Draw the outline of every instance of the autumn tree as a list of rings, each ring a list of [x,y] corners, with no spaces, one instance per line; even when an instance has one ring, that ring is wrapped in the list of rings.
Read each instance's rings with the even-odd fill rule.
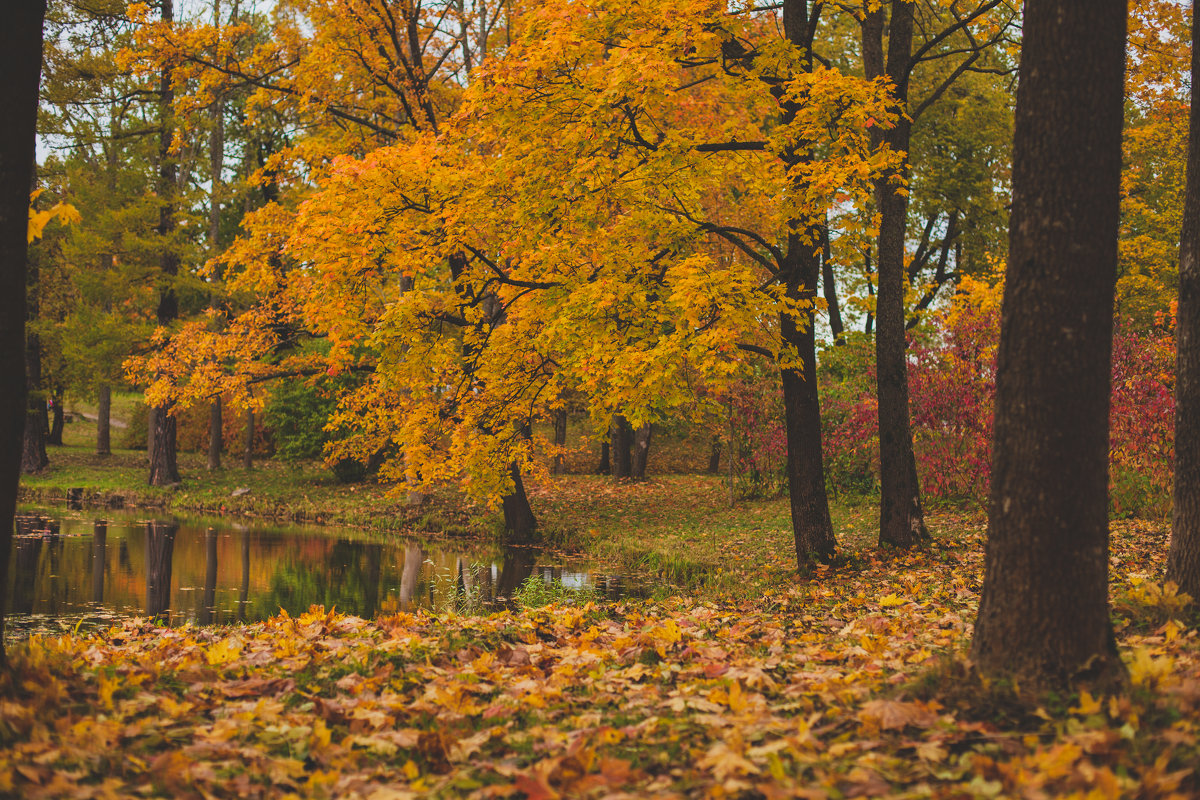
[[[1200,597],[1200,345],[1200,227],[1200,106],[1193,97],[1189,118],[1185,199],[1179,260],[1179,286],[1176,330],[1175,423],[1175,447],[1172,534],[1167,567],[1167,579],[1173,581],[1194,600]],[[1195,47],[1196,15],[1193,7],[1191,62],[1192,86],[1200,79],[1200,51]]]
[[[1079,681],[1111,681],[1123,675],[1108,613],[1108,528],[1107,477],[1112,313],[1116,272],[1121,156],[1122,91],[1127,12],[1125,0],[1106,0],[1085,5],[1064,0],[1028,0],[1025,9],[1014,140],[1013,205],[998,362],[985,581],[972,646],[972,657],[983,674],[1016,677],[1026,689],[1060,689]]]
[[[0,664],[5,663],[3,602],[6,595],[25,416],[24,368],[25,268],[29,197],[34,157],[38,88],[42,59],[42,30],[46,2],[33,0],[10,7],[0,39],[0,59],[6,79],[0,84],[0,104],[9,116],[0,133],[0,243],[0,359],[7,387],[0,394],[0,417],[3,433],[0,437],[0,635]]]

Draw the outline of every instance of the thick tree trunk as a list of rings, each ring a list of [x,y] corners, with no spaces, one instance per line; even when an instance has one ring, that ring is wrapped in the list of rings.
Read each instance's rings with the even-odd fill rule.
[[[52,404],[51,423],[47,441],[47,445],[63,446],[63,435],[65,424],[64,393],[62,387],[58,385],[52,393]]]
[[[907,285],[905,269],[905,237],[908,206],[907,191],[901,187],[909,172],[906,158],[898,170],[886,172],[877,183],[877,200],[881,221],[878,242],[878,291],[876,299],[876,352],[881,494],[880,543],[906,549],[929,540],[924,520],[911,434],[906,351],[905,296]],[[907,105],[908,75],[913,34],[913,4],[905,0],[893,0],[886,71],[893,83],[896,100],[902,109]],[[893,151],[909,152],[912,123],[902,115],[884,137]]]
[[[181,483],[177,463],[177,443],[176,439],[177,425],[176,417],[170,413],[169,407],[161,406],[149,409],[150,433],[148,442],[150,466],[149,486],[165,486]]]
[[[101,456],[111,455],[111,386],[103,383],[98,389],[96,455]]]
[[[502,503],[505,527],[512,541],[521,542],[529,542],[535,540],[537,526],[535,517],[530,506],[524,487],[520,469],[514,461],[510,466],[510,474],[514,483],[514,491],[503,498]]]
[[[218,395],[210,405],[207,456],[207,467],[209,471],[221,470],[221,458],[223,450],[223,423],[222,400]]]
[[[1172,533],[1166,577],[1200,604],[1200,104],[1193,95],[1190,115],[1186,187],[1180,251],[1178,313],[1176,332],[1177,359],[1176,364],[1175,452]],[[1196,45],[1197,19],[1193,9],[1193,40],[1191,67],[1193,88],[1200,85],[1200,46]]]
[[[1015,678],[1025,690],[1065,689],[1078,682],[1112,683],[1124,677],[1109,618],[1107,477],[1112,323],[1119,214],[1123,80],[1127,8],[1125,0],[1026,0],[1016,113],[1009,253],[998,356],[986,574],[972,648],[973,661],[984,675]]]
[[[28,0],[11,6],[0,34],[0,71],[5,77],[0,83],[0,106],[7,116],[0,130],[0,374],[6,385],[0,393],[0,667],[6,663],[4,647],[4,612],[18,483],[22,453],[26,403],[24,362],[27,234],[29,195],[35,147],[38,84],[42,61],[42,24],[45,11],[45,0]]]
[[[634,434],[633,438],[631,479],[638,481],[646,480],[646,472],[653,428],[652,423],[646,423],[638,428]]]
[[[601,444],[601,451],[600,460],[596,470],[596,474],[609,475],[612,471],[610,454],[611,450],[610,443],[604,440]]]
[[[624,415],[614,414],[610,426],[610,449],[612,460],[612,467],[611,474],[615,480],[628,479],[632,476],[632,428]]]
[[[174,96],[170,68],[162,70],[158,92],[160,123],[159,157],[157,189],[160,206],[157,233],[159,237],[161,282],[159,289],[159,302],[156,315],[158,325],[164,327],[171,325],[178,317],[178,302],[174,285],[179,270],[179,257],[172,239],[176,229],[175,206],[177,191],[177,166],[171,148],[173,133],[171,121],[172,107]],[[151,408],[151,422],[153,429],[153,442],[149,449],[149,484],[156,487],[180,482],[177,464],[175,418],[170,412],[170,404]],[[161,0],[161,20],[166,23],[173,22],[173,0]]]
[[[566,443],[567,423],[567,410],[564,408],[556,411],[553,416],[554,434],[554,444],[559,448],[564,447]],[[561,451],[555,454],[551,470],[551,474],[556,476],[564,474],[565,468],[565,460]]]

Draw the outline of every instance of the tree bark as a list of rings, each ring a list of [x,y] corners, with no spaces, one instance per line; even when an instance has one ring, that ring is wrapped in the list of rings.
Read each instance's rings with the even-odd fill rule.
[[[653,428],[652,423],[645,423],[634,432],[633,443],[631,478],[637,481],[642,481],[646,479],[646,472]]]
[[[8,593],[7,583],[26,414],[25,367],[24,363],[27,236],[29,195],[35,149],[37,100],[42,57],[42,26],[45,10],[45,0],[26,0],[8,9],[0,36],[0,71],[5,77],[0,83],[0,106],[6,113],[5,125],[0,126],[0,372],[7,386],[0,394],[0,667],[7,663],[4,648],[4,603]]]
[[[714,435],[710,445],[710,451],[707,469],[707,474],[714,475],[719,474],[722,449],[722,439],[718,436]]]
[[[604,440],[601,444],[601,451],[600,460],[596,470],[596,474],[609,475],[612,471],[610,454],[611,450],[610,443]]]
[[[172,240],[176,228],[175,205],[177,190],[177,166],[171,148],[173,134],[171,120],[174,95],[171,70],[166,68],[161,72],[158,92],[160,120],[157,193],[160,205],[157,232],[159,237],[161,282],[156,316],[158,325],[164,327],[171,325],[178,317],[178,302],[174,285],[179,270],[179,258]],[[155,486],[171,485],[180,481],[177,463],[176,442],[176,419],[170,412],[170,404],[165,404],[151,409],[150,417],[153,428],[153,446],[149,448],[150,466],[149,484]],[[161,20],[168,24],[173,22],[173,0],[161,0]]]
[[[822,227],[821,233],[822,239],[821,281],[823,292],[826,303],[831,334],[835,345],[844,345],[844,328],[837,291],[836,279],[833,270],[831,258],[831,246],[828,225]]]
[[[65,425],[64,394],[62,386],[56,386],[52,394],[52,404],[51,423],[47,441],[47,445],[63,446],[63,434]]]
[[[97,432],[96,455],[101,456],[111,455],[111,386],[106,383],[98,387],[97,424]]]
[[[222,465],[221,460],[223,449],[223,417],[221,396],[217,396],[210,405],[207,458],[207,467],[209,471],[220,470]]]
[[[25,419],[21,465],[21,472],[27,474],[39,473],[49,465],[46,447],[46,401],[42,386],[40,339],[35,333],[28,333],[25,350],[25,377],[26,395],[28,400],[25,412]],[[29,302],[31,309],[36,309],[36,301],[31,291]]]
[[[224,125],[224,102],[219,98],[213,104],[213,126],[210,137],[210,165],[209,175],[210,183],[208,243],[210,256],[215,257],[220,253],[220,217],[221,213],[220,194],[223,173],[225,136]],[[207,469],[212,472],[221,469],[221,458],[223,446],[222,400],[218,394],[210,404],[210,412]],[[214,23],[220,27],[220,1],[216,0],[213,5]],[[218,292],[214,286],[210,307],[219,308]],[[218,273],[214,280],[221,280]]]
[[[1176,331],[1175,444],[1172,531],[1166,577],[1196,601],[1200,603],[1200,109],[1193,94],[1190,113],[1186,184],[1179,267],[1179,289]],[[1197,19],[1193,8],[1192,28],[1193,40],[1191,59],[1192,86],[1196,88],[1200,75],[1200,47],[1196,45]]]
[[[255,420],[253,412],[249,407],[246,412],[243,454],[243,468],[248,471],[253,469],[253,451],[255,428]]]
[[[632,476],[632,429],[624,415],[614,414],[610,426],[610,449],[612,460],[612,467],[611,474],[615,480],[628,479]]]
[[[566,443],[567,423],[567,410],[564,408],[555,411],[553,418],[554,432],[554,444],[559,448],[564,447]],[[561,451],[555,454],[552,466],[551,474],[557,476],[564,474],[565,468],[565,460]]]
[[[876,353],[881,495],[879,543],[907,549],[930,540],[924,521],[910,425],[906,345],[905,294],[907,286],[905,267],[905,241],[908,204],[907,190],[908,164],[907,155],[899,168],[885,172],[878,182],[876,193],[881,222],[878,240],[878,283],[876,301]],[[901,110],[907,106],[908,82],[913,34],[913,4],[904,0],[892,0],[886,74],[894,84],[894,96]],[[909,152],[912,124],[903,114],[883,137],[893,151]]]
[[[502,504],[505,527],[512,541],[521,542],[530,542],[535,540],[537,524],[525,491],[520,469],[517,463],[513,462],[510,466],[510,474],[514,483],[514,490],[502,499]]]
[[[1014,138],[1013,201],[997,370],[993,453],[985,579],[972,647],[972,658],[982,674],[1016,679],[1024,690],[1064,690],[1078,683],[1110,685],[1124,677],[1109,618],[1107,479],[1112,323],[1118,237],[1123,83],[1127,8],[1125,0],[1026,0]]]

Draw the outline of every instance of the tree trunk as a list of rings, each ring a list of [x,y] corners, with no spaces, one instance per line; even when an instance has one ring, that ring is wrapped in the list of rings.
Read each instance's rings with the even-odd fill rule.
[[[610,426],[610,450],[612,458],[612,467],[611,474],[615,480],[627,479],[632,476],[632,429],[624,415],[614,414]]]
[[[46,430],[45,426],[46,406],[45,394],[42,389],[40,339],[36,334],[30,333],[27,338],[25,353],[25,379],[26,395],[28,399],[25,415],[23,446],[21,460],[21,472],[28,474],[39,473],[49,465],[46,447]],[[31,291],[29,304],[32,309],[36,307],[36,302]]]
[[[160,406],[149,409],[150,431],[148,444],[150,465],[149,486],[165,486],[181,483],[177,463],[177,445],[176,441],[177,421],[167,406]]]
[[[156,315],[158,325],[166,328],[178,318],[178,302],[174,285],[179,270],[179,257],[172,239],[176,229],[175,206],[177,191],[177,166],[171,148],[173,133],[171,121],[172,107],[174,97],[171,70],[167,68],[160,73],[159,98],[160,131],[157,191],[159,205],[159,220],[157,228],[160,249],[160,273],[159,302]],[[156,487],[180,482],[177,464],[175,418],[170,412],[170,404],[152,408],[153,446],[149,447],[150,469],[149,484]],[[173,22],[173,0],[161,0],[161,18],[164,23]]]
[[[1193,96],[1190,114],[1185,201],[1180,251],[1178,313],[1176,332],[1177,359],[1176,366],[1175,448],[1172,531],[1166,577],[1196,601],[1200,603],[1200,259],[1200,111],[1200,107]],[[1197,20],[1193,9],[1193,42],[1191,58],[1192,86],[1200,79],[1200,48],[1196,44]]]
[[[209,471],[221,470],[221,459],[223,448],[223,418],[221,397],[217,396],[210,405],[207,459],[207,467]]]
[[[10,7],[0,37],[0,69],[5,77],[0,83],[0,108],[5,109],[6,121],[0,128],[0,373],[7,386],[0,394],[0,666],[6,664],[4,645],[4,612],[22,450],[26,407],[24,363],[27,235],[29,196],[35,148],[38,85],[42,61],[42,24],[45,11],[45,0],[28,0]]]
[[[243,454],[243,468],[248,471],[253,469],[253,451],[255,427],[255,421],[253,411],[247,407],[246,415]]]
[[[205,579],[202,597],[197,619],[199,625],[209,625],[214,621],[215,607],[216,603],[215,596],[218,569],[217,550],[217,532],[211,527],[206,530],[205,539]]]
[[[714,435],[711,442],[710,448],[710,452],[707,469],[707,474],[715,475],[719,473],[722,448],[722,441],[720,437]]]
[[[909,407],[905,319],[905,237],[908,206],[907,191],[902,188],[908,176],[908,162],[906,157],[900,167],[884,174],[877,183],[877,200],[881,221],[878,242],[878,290],[876,300],[876,354],[881,496],[880,543],[904,549],[913,547],[930,539],[924,521],[912,440]],[[913,4],[904,0],[892,0],[886,73],[895,86],[894,93],[900,108],[906,107],[913,32]],[[908,152],[911,138],[911,122],[902,115],[883,137],[893,151]]]
[[[111,386],[106,383],[98,387],[97,432],[96,455],[101,456],[111,455]]]
[[[555,454],[552,466],[551,474],[557,476],[564,474],[565,468],[565,460],[561,450],[566,445],[567,421],[567,410],[563,408],[555,411],[553,418],[554,432],[554,443],[560,450]]]
[[[1126,11],[1125,0],[1026,0],[1016,110],[1009,251],[997,367],[993,455],[985,579],[972,647],[972,658],[982,674],[1016,679],[1025,690],[1066,689],[1080,681],[1109,685],[1125,675],[1115,645],[1108,609],[1108,518],[1107,499],[1112,320],[1117,259]]]
[[[520,469],[517,463],[513,462],[510,466],[510,474],[514,483],[514,490],[502,499],[502,504],[505,526],[511,540],[517,542],[532,542],[536,537],[537,522],[529,503],[524,487]]]
[[[633,480],[642,481],[646,479],[646,471],[653,427],[651,423],[646,423],[638,428],[633,437],[633,447],[631,476]]]
[[[63,434],[65,425],[64,394],[62,386],[56,386],[52,395],[52,405],[51,424],[47,441],[47,445],[63,446]]]
[[[612,471],[610,454],[611,450],[610,443],[604,440],[601,444],[601,450],[600,461],[596,470],[596,474],[609,475]]]
[[[833,270],[831,259],[831,246],[828,225],[822,227],[821,235],[822,239],[822,283],[823,293],[826,303],[831,333],[835,345],[844,345],[844,325],[841,314],[837,291],[836,279]]]

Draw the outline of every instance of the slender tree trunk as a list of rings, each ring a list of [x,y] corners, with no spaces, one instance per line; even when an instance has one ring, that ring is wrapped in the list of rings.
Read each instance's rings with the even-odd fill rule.
[[[209,471],[220,470],[222,465],[221,460],[223,449],[223,418],[222,399],[218,394],[210,404],[207,458],[207,467]]]
[[[624,415],[614,414],[610,426],[610,449],[612,460],[612,475],[615,480],[627,479],[632,476],[632,428]]]
[[[246,411],[246,424],[244,437],[243,460],[243,468],[248,471],[253,469],[253,450],[255,430],[255,420],[253,412],[249,407]]]
[[[837,291],[837,286],[831,259],[831,246],[828,225],[822,226],[822,259],[821,263],[822,273],[821,280],[823,292],[826,303],[831,333],[835,345],[844,345],[844,325],[840,309]]]
[[[179,269],[179,257],[172,240],[176,229],[175,206],[177,191],[177,165],[171,149],[173,134],[171,120],[173,99],[172,76],[170,68],[162,70],[158,92],[160,122],[158,198],[160,204],[157,231],[159,237],[161,282],[157,315],[157,325],[164,327],[171,325],[178,317],[178,302],[174,285]],[[164,486],[180,482],[176,449],[176,421],[168,403],[151,409],[150,420],[153,427],[153,446],[149,448],[150,465],[149,484],[156,486]],[[161,0],[161,20],[168,24],[173,22],[173,0]]]
[[[1127,11],[1125,0],[1026,0],[1016,109],[1009,250],[997,367],[993,455],[985,577],[971,657],[983,675],[1015,678],[1025,690],[1065,689],[1077,683],[1113,684],[1125,675],[1115,644],[1108,608],[1108,464],[1112,326],[1118,238],[1123,84]]]
[[[1174,582],[1196,602],[1200,602],[1200,105],[1193,94],[1190,115],[1186,188],[1180,251],[1178,313],[1176,329],[1177,367],[1176,375],[1175,442],[1172,534],[1167,566],[1167,579]],[[1200,86],[1200,48],[1197,44],[1197,16],[1193,8],[1191,70],[1193,87]]]
[[[714,435],[710,445],[710,451],[707,469],[707,473],[712,475],[719,474],[722,449],[722,439],[718,436]]]
[[[901,166],[884,174],[877,184],[877,200],[881,221],[878,242],[878,291],[876,299],[876,351],[881,493],[880,543],[906,549],[929,540],[924,520],[912,441],[909,407],[905,321],[905,237],[908,206],[907,191],[902,188],[907,179],[908,165],[906,156]],[[893,83],[896,100],[902,109],[906,106],[913,31],[913,4],[904,0],[892,0],[886,72]],[[884,136],[893,151],[909,152],[912,123],[902,115]]]
[[[52,395],[53,404],[49,434],[47,440],[48,445],[63,446],[63,434],[65,425],[64,392],[61,386],[55,386]]]
[[[642,481],[646,479],[646,471],[653,427],[651,423],[646,423],[638,428],[633,437],[632,469],[631,476],[633,480]]]
[[[96,455],[101,456],[111,455],[111,386],[106,383],[98,386],[97,427]]]
[[[564,447],[566,443],[567,423],[568,419],[567,414],[567,410],[564,408],[555,411],[553,418],[554,432],[554,444],[559,448]],[[556,476],[564,474],[565,468],[565,460],[560,450],[554,457],[551,473]]]

